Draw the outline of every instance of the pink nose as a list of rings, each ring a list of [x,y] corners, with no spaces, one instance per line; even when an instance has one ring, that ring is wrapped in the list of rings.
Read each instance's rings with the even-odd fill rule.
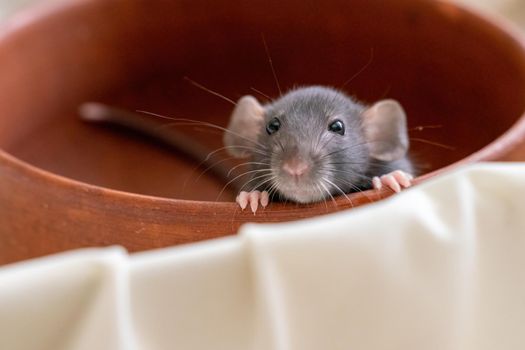
[[[282,166],[283,171],[292,176],[300,176],[304,174],[308,171],[309,167],[307,163],[301,160],[295,159],[290,159],[292,160],[285,161]]]

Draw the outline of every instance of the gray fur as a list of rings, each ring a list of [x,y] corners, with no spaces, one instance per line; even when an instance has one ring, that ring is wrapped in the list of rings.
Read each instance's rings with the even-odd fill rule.
[[[315,86],[293,90],[270,104],[264,106],[264,126],[257,136],[257,145],[252,158],[255,164],[253,175],[242,190],[266,190],[271,193],[275,192],[279,198],[304,203],[319,201],[330,197],[371,188],[371,177],[383,175],[394,170],[403,170],[410,173],[412,169],[411,163],[406,157],[389,162],[381,161],[371,158],[363,128],[363,113],[367,107],[342,93],[330,88]],[[297,157],[306,161],[311,165],[311,171],[298,181],[282,172],[282,162],[292,157]],[[340,135],[329,131],[328,127],[336,118],[344,122],[346,134]],[[265,130],[266,124],[275,117],[280,118],[281,129],[269,136]]]

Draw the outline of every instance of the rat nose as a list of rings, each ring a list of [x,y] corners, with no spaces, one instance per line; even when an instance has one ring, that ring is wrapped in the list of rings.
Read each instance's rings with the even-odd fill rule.
[[[309,166],[308,163],[301,159],[297,158],[293,158],[284,162],[282,166],[282,170],[288,174],[292,176],[300,176],[304,174],[309,170]]]

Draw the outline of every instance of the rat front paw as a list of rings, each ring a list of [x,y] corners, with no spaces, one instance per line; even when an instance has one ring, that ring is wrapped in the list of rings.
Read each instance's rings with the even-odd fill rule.
[[[269,201],[269,195],[267,191],[259,192],[261,191],[250,191],[252,192],[241,191],[237,197],[236,201],[243,211],[249,204],[252,212],[255,214],[258,208],[259,201],[263,208],[268,205]]]
[[[413,176],[405,172],[400,170],[395,171],[380,177],[374,177],[372,180],[373,188],[379,190],[385,185],[391,189],[395,192],[400,192],[402,188],[409,188],[412,184]]]

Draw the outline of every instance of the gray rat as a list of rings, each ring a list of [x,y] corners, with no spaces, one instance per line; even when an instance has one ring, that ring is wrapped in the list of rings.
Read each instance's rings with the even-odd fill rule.
[[[292,90],[269,104],[262,105],[252,96],[242,97],[236,105],[223,138],[226,150],[233,156],[239,158],[251,158],[248,162],[253,168],[244,174],[252,174],[240,187],[236,201],[243,210],[249,205],[254,214],[260,203],[264,208],[268,205],[271,195],[280,199],[303,203],[317,202],[352,192],[387,186],[396,192],[411,185],[413,166],[407,155],[409,146],[405,112],[399,103],[393,100],[383,100],[371,106],[366,106],[341,92],[327,87],[313,86]],[[85,121],[115,124],[146,134],[207,165],[221,178],[228,181],[230,172],[221,162],[208,164],[210,154],[206,148],[182,134],[161,128],[156,122],[141,117],[135,114],[96,103],[88,103],[81,106],[80,115]],[[228,182],[235,184],[239,176]]]
[[[263,106],[253,96],[245,96],[239,100],[230,120],[228,131],[224,135],[224,143],[231,155],[240,158],[250,157],[251,177],[237,197],[237,202],[243,210],[249,204],[254,214],[260,204],[264,207],[268,205],[270,194],[282,199],[303,203],[317,202],[335,196],[372,188],[380,189],[384,184],[396,192],[411,185],[413,166],[407,155],[409,145],[405,112],[399,103],[393,100],[383,100],[371,106],[366,106],[341,92],[328,87],[312,86],[293,90],[272,102]]]

